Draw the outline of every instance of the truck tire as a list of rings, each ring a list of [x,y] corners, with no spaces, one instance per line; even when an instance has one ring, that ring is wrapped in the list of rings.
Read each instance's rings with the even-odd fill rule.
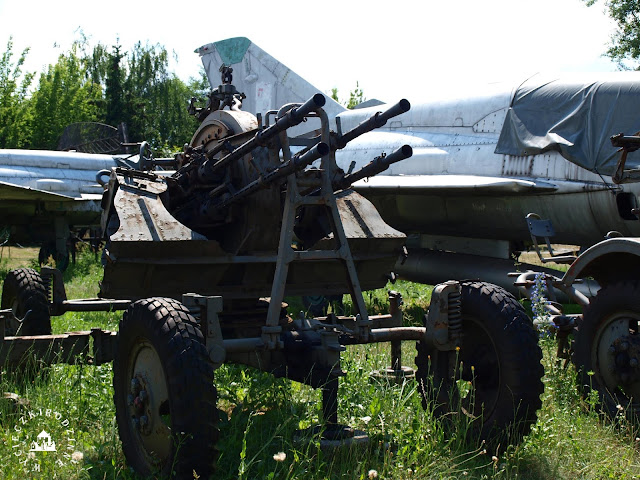
[[[468,430],[493,443],[518,440],[522,436],[527,434],[537,418],[537,411],[541,405],[543,367],[541,363],[542,354],[531,322],[523,308],[514,297],[502,288],[492,284],[477,282],[463,282],[462,287],[462,342],[459,351],[441,351],[423,342],[417,342],[416,375],[424,409],[433,411],[436,416],[451,419],[469,417]]]
[[[574,333],[572,360],[578,372],[579,387],[585,396],[592,390],[597,391],[600,405],[603,411],[613,418],[623,412],[631,417],[640,414],[640,317],[640,281],[621,281],[604,286],[583,310],[583,317]]]
[[[209,478],[213,471],[216,457],[218,413],[216,406],[217,394],[213,381],[213,367],[204,345],[204,339],[197,322],[180,302],[166,298],[148,298],[133,303],[125,313],[119,327],[116,353],[113,365],[114,374],[113,381],[117,423],[123,450],[128,462],[140,475],[179,478]]]
[[[50,335],[52,330],[48,302],[48,291],[40,274],[35,269],[21,268],[10,271],[6,276],[3,287],[1,303],[1,309],[12,308],[16,322],[7,322],[5,336],[13,336]]]

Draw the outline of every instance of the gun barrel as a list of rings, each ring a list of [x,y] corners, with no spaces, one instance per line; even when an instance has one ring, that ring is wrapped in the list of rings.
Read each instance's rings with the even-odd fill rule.
[[[390,154],[385,156],[383,155],[377,157],[368,164],[359,170],[342,178],[342,180],[336,184],[334,184],[334,188],[339,189],[343,189],[347,188],[354,183],[364,178],[373,176],[387,169],[392,164],[405,159],[411,157],[413,153],[413,148],[409,145],[403,145]]]
[[[314,161],[326,155],[331,151],[329,147],[326,143],[320,142],[306,152],[295,156],[288,162],[248,184],[229,197],[221,201],[211,205],[210,208],[217,210],[221,209],[250,195],[267,185],[279,179],[303,169]]]
[[[357,126],[340,137],[337,141],[335,148],[340,149],[345,147],[347,143],[361,135],[377,128],[384,126],[389,119],[409,111],[411,106],[409,100],[403,99],[383,112],[378,112],[362,122]]]
[[[241,158],[259,146],[264,146],[271,139],[283,131],[293,126],[300,124],[308,114],[321,108],[326,102],[324,95],[317,93],[299,107],[293,108],[269,127],[256,133],[252,139],[246,142],[221,159],[217,160],[208,160],[203,163],[198,170],[198,177],[202,183],[209,183],[212,179],[215,173],[230,163]]]

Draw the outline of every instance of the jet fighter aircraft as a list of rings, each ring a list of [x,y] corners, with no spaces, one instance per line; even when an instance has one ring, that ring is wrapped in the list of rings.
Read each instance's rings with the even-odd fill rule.
[[[608,138],[619,132],[640,132],[640,71],[555,78],[538,75],[515,85],[472,85],[464,91],[448,92],[428,91],[429,102],[413,103],[410,111],[390,121],[386,126],[350,143],[348,147],[335,153],[339,166],[345,170],[361,167],[382,153],[389,153],[404,143],[413,146],[413,157],[391,166],[386,172],[354,184],[354,188],[372,201],[388,224],[411,235],[408,260],[396,268],[404,278],[433,284],[449,279],[480,278],[513,289],[505,273],[514,270],[513,256],[532,242],[525,218],[531,211],[551,221],[556,231],[552,242],[587,247],[603,239],[608,232],[617,231],[624,235],[640,236],[640,224],[636,215],[640,185],[633,183],[618,185],[611,181],[618,155]],[[303,102],[319,90],[246,38],[239,37],[208,44],[197,49],[213,89],[217,84],[222,64],[233,67],[233,85],[247,96],[242,109],[267,116],[274,107],[289,102]],[[334,127],[346,131],[385,106],[349,110],[328,99],[325,109],[335,122]]]
[[[21,243],[34,241],[42,244],[39,256],[42,262],[52,254],[59,267],[65,267],[68,260],[67,242],[70,235],[70,228],[94,227],[100,224],[102,189],[100,182],[107,180],[111,167],[127,164],[127,160],[121,155],[93,154],[74,152],[34,150],[0,150],[0,226],[10,228],[10,240]]]

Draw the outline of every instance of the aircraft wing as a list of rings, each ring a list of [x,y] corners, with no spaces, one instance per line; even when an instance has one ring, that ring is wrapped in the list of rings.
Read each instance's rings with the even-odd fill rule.
[[[72,201],[77,200],[73,197],[69,196],[47,191],[41,190],[0,181],[0,200],[20,200],[31,201],[35,200],[46,201]]]
[[[440,195],[449,193],[458,195],[462,194],[513,195],[527,193],[534,194],[555,192],[559,190],[558,186],[554,184],[537,180],[536,181],[506,177],[496,177],[465,175],[387,175],[383,174],[356,182],[353,187],[356,191],[366,194],[388,194],[392,193],[415,194],[429,194]]]

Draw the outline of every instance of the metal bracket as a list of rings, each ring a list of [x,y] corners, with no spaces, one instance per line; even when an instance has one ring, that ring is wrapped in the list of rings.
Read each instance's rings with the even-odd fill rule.
[[[206,296],[191,293],[182,295],[182,303],[191,311],[199,313],[201,326],[205,340],[206,347],[210,358],[216,369],[224,363],[226,356],[226,351],[223,338],[218,314],[222,311],[223,305],[223,298],[220,296]]]
[[[428,312],[425,316],[426,334],[426,340],[440,351],[448,351],[453,350],[460,345],[462,339],[461,316],[461,284],[456,281],[449,281],[435,286],[432,294],[430,307]]]

